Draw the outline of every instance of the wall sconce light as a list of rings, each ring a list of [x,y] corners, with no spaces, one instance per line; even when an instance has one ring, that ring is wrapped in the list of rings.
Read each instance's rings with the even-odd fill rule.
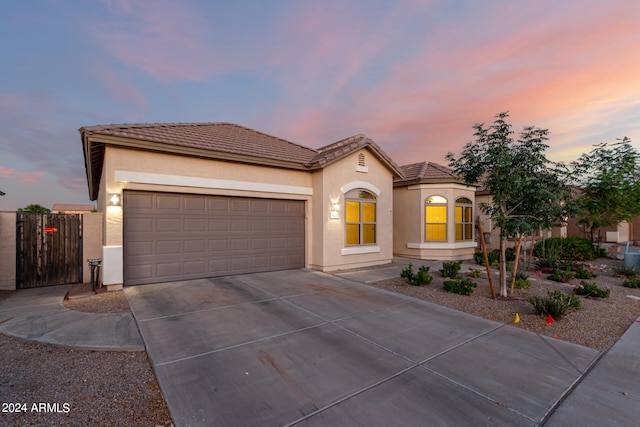
[[[332,219],[339,219],[339,215],[340,205],[337,203],[333,203],[331,204],[330,217]]]
[[[109,193],[108,196],[108,206],[119,207],[121,206],[121,195],[117,193]]]

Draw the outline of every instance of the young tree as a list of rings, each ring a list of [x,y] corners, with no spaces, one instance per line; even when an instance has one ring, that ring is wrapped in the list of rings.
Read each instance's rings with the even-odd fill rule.
[[[491,217],[492,221],[500,230],[500,296],[507,297],[506,256],[505,238],[520,235],[530,235],[536,228],[549,227],[564,220],[567,214],[568,205],[563,202],[569,198],[570,191],[561,167],[548,160],[544,153],[547,148],[548,130],[526,126],[515,141],[513,137],[512,126],[506,122],[507,111],[497,115],[493,124],[486,129],[482,123],[474,126],[476,140],[465,145],[459,157],[455,157],[453,153],[448,153],[446,157],[451,168],[469,184],[481,183],[492,195],[492,201],[488,204],[479,206],[481,210]]]
[[[49,213],[52,211],[51,210],[38,204],[31,204],[23,208],[16,209],[18,213]]]
[[[578,223],[584,226],[590,233],[592,242],[594,242],[594,234],[600,227],[618,224],[623,221],[630,221],[636,216],[640,215],[640,155],[636,149],[631,146],[631,140],[625,137],[614,144],[601,143],[597,145],[588,153],[583,153],[578,160],[572,163],[580,190],[580,194],[574,202],[577,212]]]

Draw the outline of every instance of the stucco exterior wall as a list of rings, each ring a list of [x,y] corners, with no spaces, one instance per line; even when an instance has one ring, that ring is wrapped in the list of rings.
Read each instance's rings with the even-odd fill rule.
[[[87,259],[93,259],[102,258],[103,232],[103,213],[96,212],[94,213],[86,213],[82,214],[83,230],[83,283],[89,283],[91,278],[91,274]]]
[[[455,228],[455,201],[461,197],[465,197],[473,202],[473,220],[475,226],[477,203],[474,202],[476,189],[459,184],[449,183],[440,184],[420,184],[398,187],[394,188],[394,209],[395,213],[394,240],[394,255],[423,259],[438,260],[471,259],[477,247],[475,240],[476,231],[474,227],[472,240],[456,241]],[[442,242],[426,241],[425,234],[425,200],[432,196],[440,196],[447,199],[447,240]]]
[[[16,212],[0,212],[0,290],[16,290]]]
[[[390,263],[393,257],[393,176],[390,170],[367,149],[361,149],[313,174],[315,212],[313,225],[314,257],[311,267],[325,271],[331,271]],[[345,242],[345,193],[354,188],[364,189],[374,193],[378,191],[376,202],[376,245],[347,246]],[[337,218],[331,218],[332,205],[338,205]],[[359,154],[365,155],[365,167],[359,167]]]

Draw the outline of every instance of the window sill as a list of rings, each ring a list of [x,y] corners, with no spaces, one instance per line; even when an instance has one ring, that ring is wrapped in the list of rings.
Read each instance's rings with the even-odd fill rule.
[[[380,247],[376,245],[377,246],[358,246],[342,248],[342,255],[354,255],[359,254],[380,253]]]
[[[456,249],[473,248],[477,247],[477,242],[470,240],[472,241],[465,241],[452,243],[444,242],[415,243],[407,243],[407,248],[412,249]]]

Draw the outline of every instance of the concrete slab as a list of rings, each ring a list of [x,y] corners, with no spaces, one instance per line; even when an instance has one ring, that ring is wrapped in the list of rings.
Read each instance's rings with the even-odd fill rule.
[[[291,270],[253,274],[240,276],[236,276],[244,283],[266,291],[273,296],[281,297],[326,291],[332,289],[341,289],[345,287],[352,286],[353,282],[335,277],[315,270],[305,269]]]
[[[364,391],[356,397],[338,403],[333,406],[306,418],[296,425],[305,426],[336,426],[341,425],[371,427],[369,426],[432,426],[436,427],[465,426],[535,426],[537,423],[490,401],[435,374],[420,368],[414,368],[377,386]]]
[[[144,320],[161,316],[170,316],[175,314],[188,313],[211,308],[233,305],[246,302],[253,302],[271,298],[270,295],[254,287],[248,286],[233,277],[223,277],[208,279],[200,279],[189,281],[153,284],[126,288],[125,293],[128,299],[136,298],[135,314],[137,319]]]
[[[562,354],[538,335],[518,328],[503,326],[423,364],[424,367],[532,420],[542,421],[550,411],[598,358],[599,353],[595,350],[569,343],[565,345]],[[576,364],[573,359],[582,361]],[[586,359],[591,363],[585,364]]]
[[[410,363],[369,343],[353,339],[352,335],[331,325],[323,325],[308,330],[214,353],[185,361],[163,364],[155,368],[174,420],[178,426],[202,426],[225,425],[252,426],[285,425],[336,401],[350,396],[406,369]]]
[[[583,380],[577,385],[575,389],[550,417],[544,425],[552,427],[574,425],[637,426],[640,419],[640,355],[638,348],[640,341],[640,317],[602,358]]]
[[[502,326],[502,324],[488,320],[482,319],[460,312],[426,302],[413,299],[408,299],[406,304],[387,308],[356,317],[340,320],[337,324],[365,339],[374,341],[380,345],[416,363],[424,361],[441,353],[452,349],[470,340]]]
[[[309,315],[280,300],[264,301],[217,308],[153,319],[139,322],[140,330],[146,343],[150,357],[157,364],[195,356],[221,349],[274,336],[288,333],[324,323],[321,319]],[[137,301],[133,297],[130,301],[135,314]]]

